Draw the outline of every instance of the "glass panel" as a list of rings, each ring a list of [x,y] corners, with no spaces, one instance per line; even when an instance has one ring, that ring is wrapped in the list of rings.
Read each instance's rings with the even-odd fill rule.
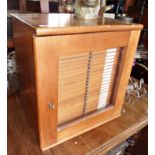
[[[112,49],[108,49],[100,51],[90,52],[82,54],[74,55],[67,57],[59,59],[59,94],[58,117],[58,125],[73,121],[74,120],[81,119],[92,114],[92,113],[100,111],[104,109],[112,103],[112,96],[114,88],[115,80],[117,73],[119,62],[121,50],[118,48],[114,48]]]
[[[58,98],[58,103],[59,101],[58,108],[58,124],[61,124],[73,119],[77,118],[83,114],[83,108],[85,100],[85,93],[87,74],[87,70],[89,55],[89,53],[85,54],[80,54],[67,57],[59,59],[59,79]]]

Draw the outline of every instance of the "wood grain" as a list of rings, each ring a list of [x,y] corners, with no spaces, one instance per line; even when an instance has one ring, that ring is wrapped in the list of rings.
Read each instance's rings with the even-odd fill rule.
[[[22,101],[22,105],[27,117],[30,124],[33,128],[35,131],[37,138],[38,136],[38,122],[36,104],[37,104],[36,97],[36,87],[35,83],[34,66],[34,62],[33,43],[32,36],[34,32],[27,26],[23,26],[25,25],[14,18],[13,19],[13,34],[14,42],[16,53],[17,69],[19,73],[20,79],[19,77],[20,92]]]
[[[8,141],[7,145],[8,151],[8,155],[27,155],[31,154],[44,155],[67,155],[72,154],[76,155],[91,154],[95,155],[100,153],[105,154],[114,147],[121,143],[129,137],[146,126],[148,121],[147,112],[147,99],[146,97],[140,100],[136,100],[133,97],[134,104],[125,103],[124,106],[126,112],[122,114],[122,116],[118,118],[92,130],[74,138],[50,149],[46,151],[42,152],[38,146],[38,142],[35,135],[33,131],[29,125],[22,107],[21,106],[21,101],[19,97],[14,94],[7,93],[9,94],[8,99],[8,131],[7,129],[8,135]]]
[[[115,90],[113,98],[114,104],[116,108],[115,109],[115,113],[120,113],[121,109],[122,105],[123,107],[124,98],[127,87],[130,74],[132,67],[133,62],[135,53],[139,38],[140,32],[141,31],[131,31],[130,40],[129,38],[129,43],[128,47],[125,48],[123,52],[119,68],[118,75],[116,82]]]
[[[122,114],[122,116],[99,127],[95,128],[95,129],[81,135],[68,141],[53,148],[52,149],[56,154],[60,155],[63,153],[63,149],[64,147],[66,151],[64,154],[66,153],[66,155],[72,153],[70,152],[75,152],[75,154],[78,154],[78,147],[82,147],[80,150],[80,154],[86,154],[95,155],[101,153],[101,154],[105,154],[114,147],[119,144],[125,140],[133,134],[141,129],[145,126],[147,125],[147,118],[148,120],[147,113],[147,100],[146,98],[143,100],[136,100],[132,99],[135,104],[131,104],[127,103],[124,105],[125,111],[126,112]],[[72,146],[70,150],[69,147]],[[84,148],[81,146],[84,146],[85,150]],[[77,144],[74,143],[77,142]],[[136,121],[139,120],[138,122]]]
[[[42,149],[51,144],[52,143],[56,142],[57,138],[57,122],[58,102],[58,57],[57,52],[51,52],[51,51],[50,47],[46,45],[44,38],[33,37],[34,45],[35,73],[36,85],[37,103],[38,119],[39,131],[40,145]],[[49,104],[53,104],[54,108],[53,109],[49,108]]]
[[[15,47],[17,50],[17,56],[19,67],[21,73],[22,85],[21,92],[26,106],[25,111],[31,110],[29,116],[37,129],[36,132],[39,138],[40,147],[43,150],[47,148],[61,143],[67,140],[101,125],[119,116],[120,116],[127,84],[131,69],[135,51],[142,26],[122,23],[114,20],[106,19],[101,19],[89,21],[83,21],[74,19],[73,15],[55,14],[14,14]],[[121,58],[116,53],[116,59],[111,58],[115,55],[115,52],[111,54],[107,52],[108,57],[103,57],[103,62],[100,57],[105,51],[113,52],[113,48],[124,49],[117,53],[121,53]],[[98,97],[100,91],[101,101],[97,109],[107,106],[102,110],[95,110],[98,112],[93,112],[95,109],[96,99],[95,95]],[[106,87],[109,87],[107,96],[107,101],[103,103],[104,92]],[[103,74],[102,76],[103,68],[106,75],[111,73],[111,79],[104,79]],[[90,98],[90,108],[86,109],[88,96]],[[91,66],[91,56],[95,56],[93,61]],[[67,122],[75,118],[80,118],[75,121]],[[103,77],[102,84],[103,89],[100,89],[101,81]],[[113,104],[106,105],[108,101]],[[81,115],[88,115],[85,117],[81,117]]]
[[[33,131],[31,125],[30,127],[30,123],[27,118],[27,115],[25,115],[25,112],[22,106],[23,102],[19,96],[17,96],[14,94],[10,94],[8,97],[8,111],[7,109],[8,115],[8,122],[7,127],[8,125],[7,134],[8,132],[7,141],[8,141],[7,146],[7,151],[8,155],[31,155],[29,154],[43,155],[43,152],[40,150],[38,142],[38,139],[36,139],[36,133]],[[49,150],[47,151],[49,155],[52,155],[51,151]]]
[[[12,39],[7,39],[7,48],[14,48],[14,40]]]
[[[105,32],[112,31],[110,32],[121,31],[128,31],[141,29],[144,27],[140,24],[134,24],[136,23],[130,24],[116,20],[115,20],[108,18],[100,18],[96,20],[80,20],[74,17],[74,14],[48,14],[34,14],[36,13],[30,14],[19,13],[21,14],[16,13],[18,14],[13,14],[13,16],[17,18],[22,22],[30,26],[36,30],[36,35],[40,36],[53,35],[72,34],[95,33],[93,32]]]
[[[69,123],[65,126],[59,127],[58,130],[57,144],[61,143],[76,136],[88,131],[105,123],[108,121],[113,119],[121,115],[113,115],[114,107],[110,107],[108,108],[107,108],[101,112],[99,113],[92,114],[88,117],[84,117],[82,120],[74,122],[74,125],[73,123],[69,124]]]
[[[63,57],[75,54],[85,53],[102,50],[109,48],[123,47],[128,45],[129,35],[130,37],[130,32],[126,31],[122,32],[105,32],[97,33],[89,34],[91,33],[85,34],[68,35],[52,36],[48,36],[44,37],[44,42],[45,42],[49,43],[48,47],[52,49],[50,50],[57,52],[59,56],[59,57]],[[82,43],[81,44],[81,40],[83,40],[86,42]],[[60,47],[60,42],[61,44],[61,49]],[[55,45],[59,45],[59,46],[55,46]],[[67,50],[70,49],[72,50]]]

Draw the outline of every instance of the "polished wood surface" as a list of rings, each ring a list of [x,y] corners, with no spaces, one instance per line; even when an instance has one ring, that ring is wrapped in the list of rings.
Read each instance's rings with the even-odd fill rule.
[[[39,143],[42,150],[48,149],[48,148],[61,143],[67,140],[101,125],[121,115],[121,111],[125,92],[136,48],[138,41],[141,25],[132,25],[120,23],[114,20],[106,19],[90,20],[84,25],[78,20],[73,18],[73,15],[55,14],[16,14],[13,19],[15,46],[22,84],[21,96],[23,97],[23,102],[28,106],[24,108],[30,118],[31,116],[37,130],[37,134],[39,138]],[[81,75],[79,79],[82,83],[74,86],[69,83],[65,87],[61,85],[61,82],[65,81],[65,77],[71,76],[78,73],[84,75],[82,71],[86,68],[79,67],[77,70],[69,69],[68,62],[62,66],[61,63],[64,59],[69,59],[75,55],[78,59],[78,64],[84,65],[84,62],[80,62],[80,55],[90,55],[94,56],[99,53],[106,51],[106,55],[105,60],[100,63],[107,67],[109,61],[107,57],[113,50],[112,57],[115,55],[117,50],[121,53],[121,58],[113,62],[113,67],[107,69],[107,68],[100,65],[96,66],[98,61],[98,57],[91,62],[96,65],[90,65],[89,59],[86,71],[86,80]],[[90,71],[90,67],[92,67],[92,71],[102,70],[102,83],[97,80],[100,84],[100,91],[98,90],[102,99],[101,104],[99,102],[97,106],[101,106],[106,98],[105,93],[101,93],[106,87],[103,81],[107,81],[103,78],[104,72],[108,71],[112,77],[109,82],[114,84],[106,93],[112,94],[107,98],[110,102],[103,110],[99,110],[95,113],[92,111],[94,107],[87,108],[85,105],[82,112],[84,115],[88,112],[92,112],[91,115],[85,117],[81,117],[74,122],[66,123],[69,119],[73,119],[81,114],[81,109],[76,108],[77,104],[83,107],[82,103],[79,99],[75,100],[76,96],[81,97],[85,95],[84,103],[87,104],[87,99],[91,99],[93,96],[92,92],[96,89],[95,85],[97,76]],[[39,36],[38,31],[38,25],[34,26],[39,22],[47,22],[47,18],[52,19],[51,27],[41,27],[43,36]],[[74,118],[70,118],[72,114],[67,115],[65,106],[66,104],[70,114],[72,108],[76,109]],[[77,67],[75,61],[73,67]],[[88,28],[91,33],[88,33],[87,28]],[[72,104],[76,107],[73,107],[69,104]],[[106,23],[112,24],[107,26]],[[60,21],[64,21],[63,25]],[[70,80],[66,81],[71,81],[75,76]],[[114,75],[115,72],[119,73]],[[88,84],[90,81],[90,87]],[[72,100],[67,100],[72,98]]]
[[[38,155],[68,155],[72,154],[77,155],[93,154],[93,155],[101,153],[104,154],[111,149],[122,142],[135,133],[140,130],[147,125],[148,120],[147,111],[147,97],[139,100],[134,98],[131,100],[135,103],[125,103],[123,112],[122,116],[97,128],[72,139],[44,152],[41,151],[38,145],[38,141],[37,141],[33,131],[31,129],[21,106],[21,101],[19,97],[14,94],[10,94],[8,97],[8,155],[29,155],[33,154]]]
[[[9,38],[7,40],[7,47],[10,48],[14,48],[14,43],[13,39]]]
[[[52,135],[56,132],[55,128],[53,133],[51,129],[55,126],[56,127],[57,115],[56,111],[58,111],[58,101],[63,100],[71,95],[71,89],[68,93],[66,90],[63,94],[59,91],[62,89],[57,90],[56,84],[59,77],[62,78],[60,73],[56,78],[56,74],[52,70],[54,69],[56,73],[59,69],[58,60],[56,59],[65,57],[68,58],[75,54],[86,54],[90,51],[96,52],[96,50],[102,50],[108,48],[114,48],[127,47],[130,36],[130,31],[122,31],[120,32],[104,32],[89,34],[84,34],[52,36],[34,37],[35,59],[37,63],[35,63],[36,71],[36,83],[41,83],[37,86],[37,98],[38,96],[40,115],[39,120],[39,124],[47,125],[40,130],[40,140],[41,138],[40,144],[43,150],[53,146],[80,134],[96,127],[119,116],[120,116],[120,112],[121,108],[115,112],[115,103],[113,103],[114,106],[109,107],[105,109],[102,113],[95,114],[90,117],[85,118],[80,121],[63,126],[63,128],[58,128],[57,136],[55,134],[55,139],[57,137],[57,141],[51,141],[51,138],[54,138]],[[51,99],[55,105],[55,109],[47,114],[45,119],[45,115],[47,111],[48,105],[47,105],[50,101]],[[135,47],[129,52],[135,53]],[[127,64],[129,63],[127,58],[123,61]],[[81,44],[81,40],[85,40],[85,44]],[[69,76],[75,72],[71,72],[66,75]],[[55,122],[55,124],[50,124],[47,122]],[[41,108],[40,106],[44,106],[46,108]],[[49,75],[53,75],[50,79]],[[124,93],[124,90],[120,92],[120,93]],[[119,102],[117,102],[117,106],[119,106]],[[125,76],[126,80],[129,77]],[[58,44],[60,46],[54,46]],[[41,52],[45,50],[47,52]],[[132,68],[128,68],[129,71]],[[75,90],[75,87],[71,88]],[[45,99],[39,99],[40,97]],[[40,65],[43,66],[45,67],[40,67]],[[43,121],[40,122],[40,120],[45,120]],[[97,44],[92,44],[95,42]],[[38,92],[43,92],[39,94]],[[52,132],[53,134],[48,134]],[[48,136],[43,136],[44,134]],[[122,75],[122,72],[119,73]],[[44,116],[42,119],[41,116]],[[64,94],[68,94],[67,96]],[[47,126],[49,126],[48,130]],[[51,66],[53,67],[46,67]]]
[[[57,141],[57,124],[58,94],[58,52],[52,51],[51,53],[51,48],[44,38],[40,37],[35,37],[33,38],[34,46],[34,56],[35,62],[34,60],[35,72],[36,86],[37,106],[36,106],[38,113],[38,124],[40,141],[40,145],[42,149]]]
[[[97,20],[80,20],[75,18],[73,14],[62,14],[64,13],[58,14],[42,14],[30,13],[24,14],[26,13],[21,13],[19,14],[13,14],[13,16],[17,18],[22,22],[23,22],[28,25],[36,31],[36,35],[40,36],[49,35],[69,34],[84,33],[92,32],[115,31],[120,31],[131,30],[142,29],[143,26],[139,24],[130,24],[115,20],[108,18],[100,18]]]
[[[61,57],[70,56],[74,54],[86,53],[91,51],[94,52],[107,49],[110,48],[115,48],[124,47],[128,45],[128,43],[130,35],[130,31],[125,31],[119,32],[109,32],[91,33],[82,34],[70,35],[47,36],[42,39],[43,40],[50,45],[47,46],[50,46],[52,51],[58,52],[58,55]],[[60,47],[60,42],[61,44],[61,49]],[[55,46],[55,45],[59,45],[59,46]]]
[[[125,48],[123,53],[122,56],[121,61],[119,65],[120,65],[117,77],[116,86],[115,84],[115,89],[113,97],[113,99],[115,107],[115,113],[120,113],[120,112],[122,108],[121,108],[124,102],[124,97],[126,89],[128,85],[128,82],[132,67],[134,57],[140,34],[140,31],[132,31],[130,35],[128,47]]]
[[[35,132],[38,138],[38,127],[36,103],[36,90],[34,68],[34,61],[33,56],[34,58],[33,46],[33,42],[32,38],[33,32],[28,26],[23,26],[23,23],[19,22],[15,19],[13,19],[13,29],[14,35],[13,33],[15,49],[16,53],[16,59],[18,68],[18,72],[20,75],[19,80],[21,99],[22,97],[22,104],[24,111],[25,111],[31,125],[32,125],[36,132]]]

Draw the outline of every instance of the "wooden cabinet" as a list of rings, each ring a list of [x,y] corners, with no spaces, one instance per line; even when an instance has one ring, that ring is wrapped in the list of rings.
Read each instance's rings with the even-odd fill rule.
[[[127,85],[140,32],[142,25],[136,24],[127,24],[109,19],[86,20],[86,21],[77,19],[71,14],[13,14],[13,25],[15,46],[18,68],[20,75],[20,80],[22,104],[30,123],[32,126],[38,138],[42,150],[47,149],[94,128],[121,115],[122,106]]]

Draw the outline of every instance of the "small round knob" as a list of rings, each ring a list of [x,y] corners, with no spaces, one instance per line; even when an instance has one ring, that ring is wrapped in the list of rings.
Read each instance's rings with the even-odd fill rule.
[[[53,110],[54,108],[54,104],[52,103],[50,103],[48,104],[49,108]]]

